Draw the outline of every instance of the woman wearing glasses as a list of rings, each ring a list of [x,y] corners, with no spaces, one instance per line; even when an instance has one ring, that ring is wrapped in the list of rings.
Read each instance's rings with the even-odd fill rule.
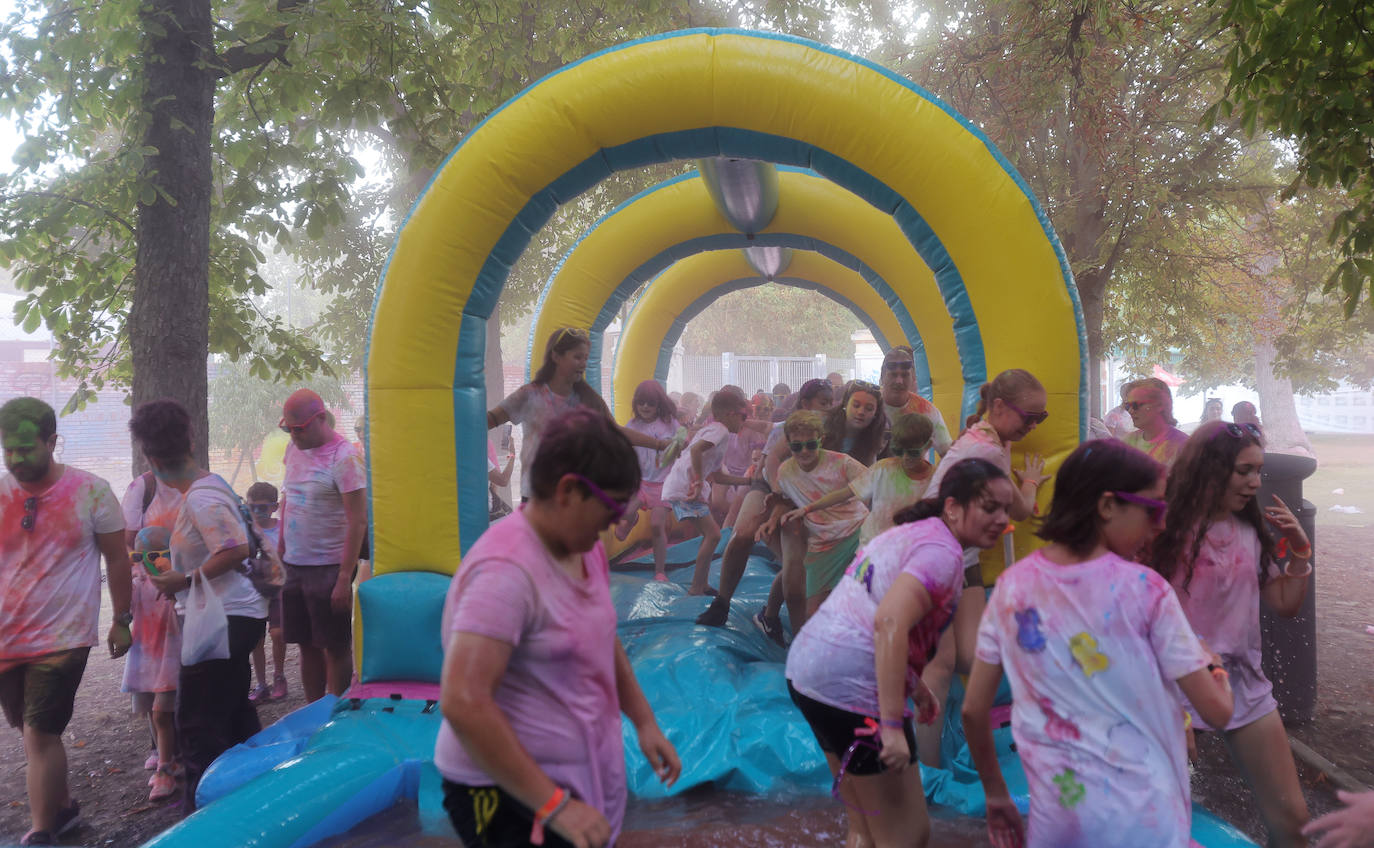
[[[1024,558],[1003,574],[983,616],[963,710],[967,740],[985,790],[990,841],[1000,848],[1023,845],[1068,848],[1108,845],[1141,848],[1187,848],[1190,844],[1189,781],[1181,713],[1174,680],[1209,721],[1224,723],[1231,715],[1231,696],[1218,660],[1199,642],[1168,582],[1134,560],[1164,522],[1164,467],[1142,454],[1110,439],[1083,443],[1062,463],[1050,509],[1037,534],[1050,544]],[[1030,798],[1029,839],[999,769],[988,715],[1005,668],[1015,700],[1011,729],[1026,772]]]
[[[1212,722],[1189,704],[1195,729],[1223,731],[1230,753],[1256,795],[1274,846],[1305,846],[1301,830],[1309,815],[1271,685],[1261,669],[1260,601],[1280,616],[1291,617],[1299,613],[1308,588],[1312,547],[1297,519],[1276,495],[1263,509],[1257,499],[1264,459],[1262,433],[1256,425],[1211,422],[1198,428],[1186,443],[1168,477],[1168,518],[1150,553],[1154,569],[1173,584],[1190,624],[1211,650],[1220,654],[1235,694],[1234,712],[1228,722]],[[1266,523],[1279,534],[1275,542]]]
[[[896,526],[869,542],[844,573],[833,592],[796,636],[785,669],[791,696],[810,726],[835,778],[832,791],[847,807],[849,831],[847,846],[926,846],[930,833],[930,821],[915,760],[916,745],[907,700],[914,700],[921,723],[934,723],[941,707],[917,677],[958,606],[963,582],[962,547],[986,548],[996,543],[1005,528],[1013,490],[1004,472],[986,461],[974,459],[958,463],[947,472],[937,495],[898,513]]]
[[[1129,414],[1136,429],[1125,437],[1125,443],[1148,454],[1152,458],[1168,467],[1172,465],[1188,438],[1187,434],[1177,428],[1177,422],[1172,413],[1172,394],[1167,384],[1156,378],[1146,378],[1133,383],[1123,407]]]
[[[530,471],[532,499],[494,525],[473,545],[451,583],[443,615],[444,662],[440,700],[443,717],[433,759],[443,777],[444,805],[463,844],[475,848],[542,844],[556,848],[611,845],[620,827],[627,798],[620,714],[624,713],[636,728],[640,749],[665,784],[675,782],[681,767],[676,752],[660,731],[616,634],[616,617],[610,596],[608,560],[598,535],[618,520],[641,483],[635,451],[608,417],[579,409],[554,422],[544,434]]]
[[[1025,437],[1047,418],[1047,394],[1036,377],[1023,369],[1010,369],[1002,372],[980,388],[980,400],[976,413],[967,420],[965,430],[952,445],[933,475],[928,487],[937,491],[946,469],[963,459],[978,458],[991,462],[1009,476],[1014,472],[1011,466],[1011,445]],[[986,592],[974,591],[966,594],[951,628],[943,635],[937,656],[926,666],[924,680],[943,705],[956,667],[963,674],[971,668],[978,625],[985,604]],[[1013,494],[1010,516],[1012,521],[1024,521],[1033,514],[1037,489],[1046,478],[1043,459],[1038,455],[1027,455]],[[940,766],[940,727],[918,728],[923,763],[929,766]],[[997,574],[984,574],[978,550],[968,550],[965,554],[966,587],[984,588]],[[1005,556],[1003,566],[1011,564]]]

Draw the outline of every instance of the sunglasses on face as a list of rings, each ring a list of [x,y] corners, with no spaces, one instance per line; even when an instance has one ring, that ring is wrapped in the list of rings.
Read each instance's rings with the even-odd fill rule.
[[[249,510],[256,514],[269,514],[277,508],[278,502],[272,502],[270,503],[252,503],[248,504]]]
[[[25,499],[24,504],[25,515],[21,520],[21,528],[26,531],[32,531],[35,525],[38,505],[38,499],[35,495]]]
[[[895,457],[899,458],[909,457],[916,458],[925,454],[929,446],[918,447],[920,448],[891,448],[891,454]]]
[[[320,412],[309,417],[304,423],[297,425],[288,424],[284,417],[279,423],[279,429],[290,434],[298,434],[302,433],[308,428],[315,418],[320,417],[324,414]]]
[[[139,564],[153,564],[157,559],[166,558],[170,558],[170,550],[152,550],[148,551],[135,551],[131,553],[132,562]]]
[[[1167,502],[1129,492],[1113,491],[1113,496],[1123,501],[1141,506],[1147,510],[1150,520],[1155,523],[1159,523],[1164,519],[1167,509]]]
[[[792,453],[799,453],[807,451],[813,451],[819,448],[821,441],[813,439],[805,442],[799,441],[792,441],[787,444]]]
[[[1153,406],[1154,402],[1136,401],[1129,401],[1122,404],[1122,407],[1129,413],[1133,413]]]
[[[1043,411],[1036,413],[1027,413],[1008,401],[1003,400],[1004,404],[1020,416],[1025,423],[1037,425],[1044,422],[1048,417],[1048,411]]]
[[[575,473],[571,475],[584,485],[592,495],[602,502],[612,514],[612,520],[617,523],[623,516],[626,510],[627,502],[623,502],[613,498],[588,478],[580,474]]]
[[[1219,432],[1224,432],[1234,438],[1242,438],[1247,434],[1258,440],[1263,439],[1263,432],[1260,426],[1252,423],[1247,422],[1242,424],[1228,422],[1221,427]]]

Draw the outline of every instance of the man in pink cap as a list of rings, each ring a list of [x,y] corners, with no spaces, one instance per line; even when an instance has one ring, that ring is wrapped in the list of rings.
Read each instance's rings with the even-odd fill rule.
[[[367,527],[366,475],[358,450],[329,426],[324,401],[313,391],[300,388],[285,401],[280,426],[292,439],[285,453],[285,478],[283,482],[280,550],[288,576],[282,593],[283,635],[286,642],[300,645],[302,684],[308,701],[315,701],[327,692],[342,696],[352,678],[351,630],[352,585]]]

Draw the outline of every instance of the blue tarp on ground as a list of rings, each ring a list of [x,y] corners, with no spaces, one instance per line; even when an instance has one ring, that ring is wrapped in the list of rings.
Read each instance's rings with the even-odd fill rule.
[[[697,627],[695,620],[709,599],[685,595],[690,568],[673,569],[669,582],[655,582],[639,562],[612,577],[612,597],[619,619],[619,634],[661,726],[678,750],[685,769],[673,792],[708,783],[725,790],[776,796],[826,796],[832,783],[824,758],[802,717],[789,700],[783,674],[784,652],[754,627],[749,618],[764,603],[775,571],[767,558],[752,557],[735,598],[726,628]],[[440,717],[422,702],[375,699],[359,703],[315,704],[296,712],[221,757],[207,775],[202,797],[215,801],[147,845],[198,848],[208,844],[304,847],[331,835],[344,833],[401,798],[417,801],[425,832],[451,833],[441,806],[438,775],[430,759]],[[949,769],[921,769],[930,803],[964,815],[982,816],[982,793],[956,721],[946,723],[944,746]],[[632,726],[623,724],[630,793],[639,798],[668,795],[639,752]],[[1206,848],[1231,848],[1255,843],[1195,806],[1193,837]],[[1026,783],[1006,728],[996,733],[1008,785],[1024,807]],[[696,550],[682,544],[670,561],[690,560]],[[957,691],[947,713],[957,715]]]

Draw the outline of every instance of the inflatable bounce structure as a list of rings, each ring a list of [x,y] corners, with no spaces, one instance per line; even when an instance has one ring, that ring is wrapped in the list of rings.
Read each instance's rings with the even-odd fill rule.
[[[605,50],[552,73],[490,114],[443,161],[401,228],[377,295],[366,368],[373,578],[358,586],[355,621],[358,680],[346,699],[313,704],[220,758],[201,784],[202,809],[149,845],[307,846],[341,833],[404,798],[418,804],[422,831],[445,832],[431,752],[438,726],[439,618],[448,580],[487,525],[484,375],[486,324],[513,264],[557,208],[615,172],[675,160],[697,161],[697,171],[652,187],[607,214],[569,249],[540,296],[530,347],[536,365],[548,333],[561,325],[588,328],[593,342],[587,379],[599,383],[603,331],[632,297],[605,395],[623,421],[635,383],[666,376],[670,352],[690,318],[723,293],[772,281],[816,290],[856,313],[883,347],[906,343],[915,350],[919,388],[953,425],[972,412],[980,384],[1006,367],[1026,367],[1048,389],[1050,417],[1017,449],[1044,454],[1051,469],[1086,436],[1086,344],[1076,288],[1051,224],[1022,179],[982,132],[934,96],[884,68],[834,49],[788,36],[731,30],[689,30],[643,39]],[[805,724],[786,698],[781,650],[755,632],[743,611],[768,592],[769,563],[754,558],[725,629],[695,626],[702,599],[686,597],[681,584],[646,581],[632,561],[612,578],[621,636],[645,690],[686,768],[675,791],[710,782],[725,790],[812,795],[828,790],[829,774]],[[924,773],[931,801],[972,816],[982,813],[982,798],[955,723],[945,725],[948,770]],[[1250,844],[1208,815],[1197,815],[1194,836],[1205,846]],[[629,743],[630,792],[645,798],[665,793]],[[1020,773],[1004,728],[1000,743],[1010,782]],[[697,542],[675,547],[669,562],[690,562]],[[1019,531],[1015,545],[1024,553],[1033,540]]]

